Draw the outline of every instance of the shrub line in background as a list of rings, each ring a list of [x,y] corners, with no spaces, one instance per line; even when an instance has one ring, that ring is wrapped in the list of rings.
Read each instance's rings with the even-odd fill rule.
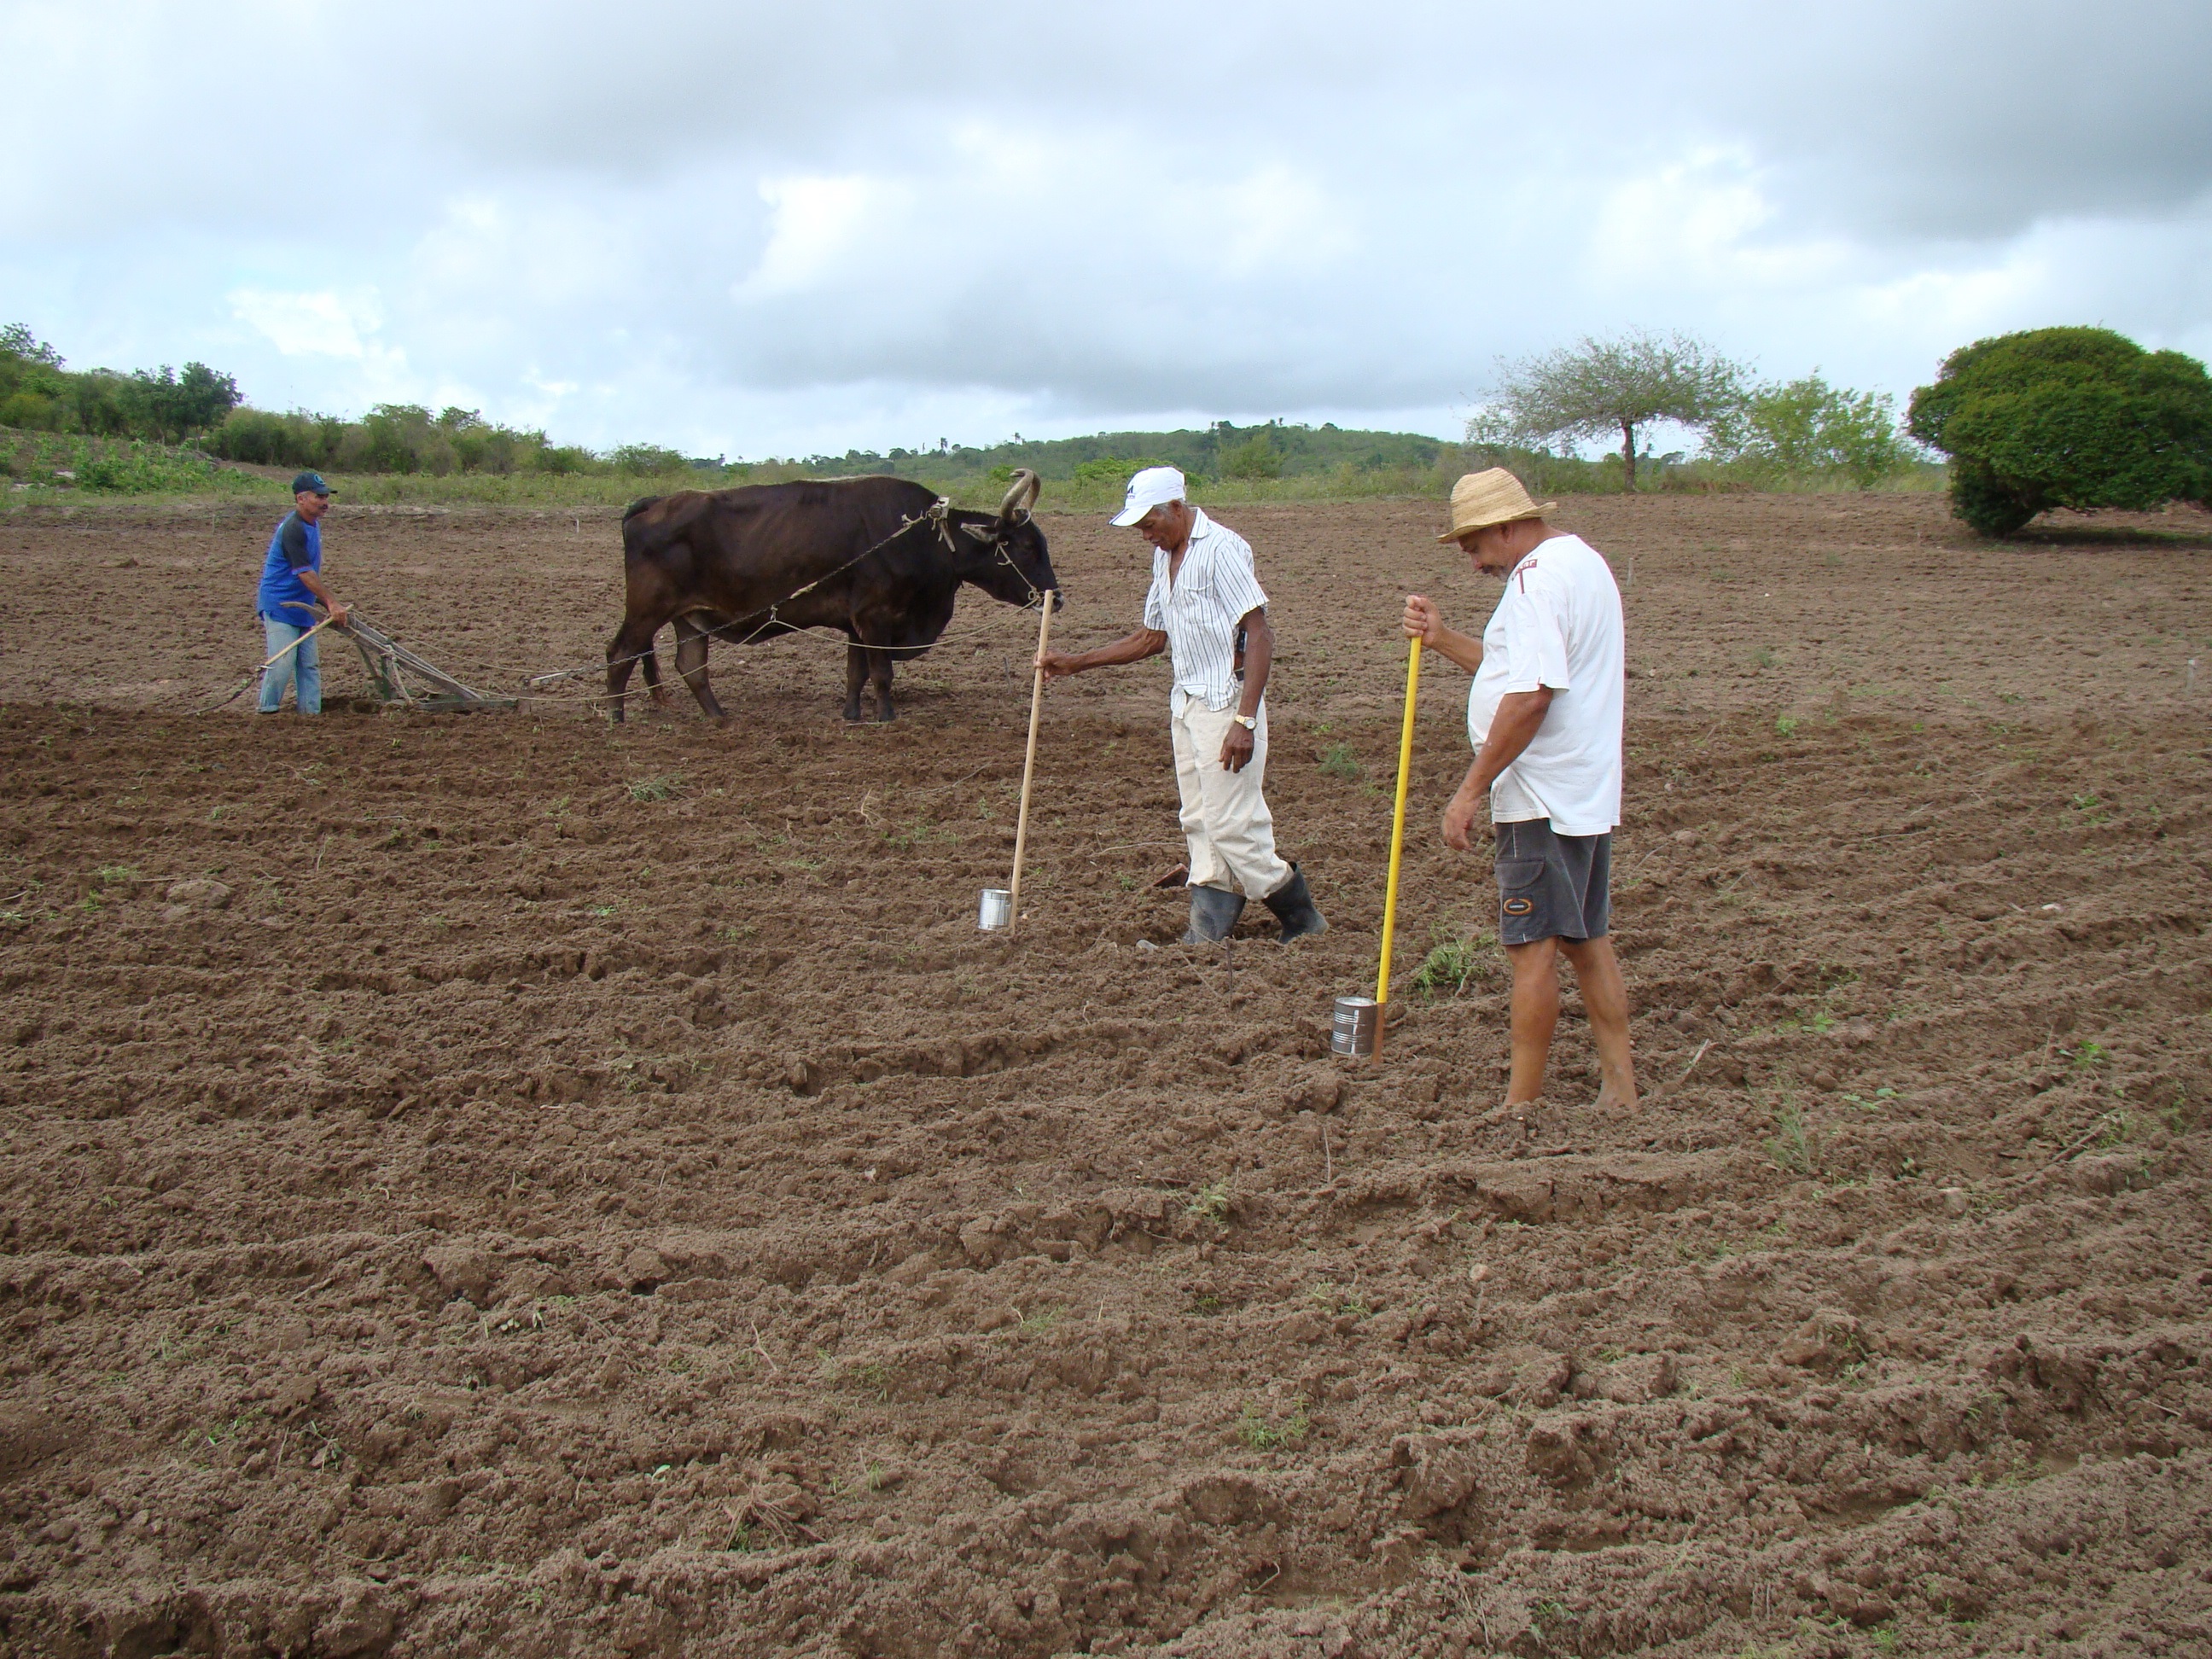
[[[67,493],[278,496],[296,468],[321,470],[350,503],[513,503],[566,507],[620,505],[643,495],[828,475],[890,474],[924,483],[965,505],[991,506],[1018,467],[1036,471],[1051,492],[1048,507],[1083,511],[1117,502],[1129,475],[1146,465],[1176,465],[1192,480],[1196,498],[1218,505],[1443,494],[1465,470],[1510,466],[1535,494],[1948,488],[1956,515],[1984,534],[2008,535],[2047,507],[2154,509],[2177,500],[2212,506],[2212,384],[2201,363],[2176,351],[2149,352],[2108,329],[2051,328],[1984,339],[1951,354],[1934,385],[1917,389],[1901,428],[1891,397],[1832,386],[1820,374],[1766,384],[1694,336],[1643,332],[1596,338],[1498,368],[1495,386],[1459,445],[1426,436],[1283,422],[1008,442],[741,462],[634,444],[599,453],[487,420],[479,410],[380,404],[357,420],[246,406],[232,376],[193,362],[182,369],[76,371],[20,324],[0,329],[0,460],[17,502]],[[1700,453],[1654,453],[1650,434],[1659,425],[1697,434]],[[1621,447],[1592,460],[1576,451],[1611,436]]]

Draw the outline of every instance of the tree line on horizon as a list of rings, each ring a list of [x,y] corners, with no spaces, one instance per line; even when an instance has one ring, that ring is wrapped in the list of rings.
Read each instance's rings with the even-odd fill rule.
[[[1765,383],[1694,336],[1644,332],[1580,343],[1499,367],[1489,400],[1467,424],[1465,450],[1429,436],[1282,422],[1035,441],[817,455],[745,464],[640,444],[598,452],[487,420],[479,410],[380,404],[358,420],[247,406],[233,377],[195,361],[176,369],[71,371],[54,348],[18,324],[0,328],[0,428],[124,441],[131,453],[95,454],[75,475],[82,488],[174,491],[208,474],[209,458],[278,470],[307,467],[343,475],[586,476],[708,485],[829,473],[890,472],[949,489],[1001,484],[1024,466],[1079,496],[1116,493],[1139,467],[1173,464],[1200,483],[1316,480],[1358,492],[1426,489],[1462,465],[1508,465],[1539,492],[1645,489],[1875,486],[1946,461],[1954,511],[1978,531],[2004,536],[2051,507],[2148,508],[2178,499],[2212,506],[2212,381],[2195,358],[2145,349],[2109,329],[2059,327],[1996,337],[1954,351],[1899,421],[1892,397],[1832,386],[1820,374]],[[1671,425],[1697,434],[1697,454],[1652,453],[1651,431]],[[45,451],[15,444],[9,470]],[[1620,447],[1591,461],[1583,452],[1618,437]],[[190,447],[143,454],[144,445]]]
[[[1653,428],[1671,425],[1698,434],[1701,457],[1749,481],[1826,476],[1866,489],[1931,460],[1901,428],[1892,396],[1832,386],[1818,369],[1797,380],[1760,383],[1748,367],[1679,331],[1665,336],[1642,331],[1602,340],[1593,337],[1540,356],[1499,365],[1491,400],[1467,422],[1470,447],[1547,455],[1556,445],[1570,448],[1615,441],[1624,489],[1637,490],[1639,465],[1681,462],[1685,455],[1655,456],[1648,446]]]
[[[0,427],[176,443],[216,428],[241,401],[234,379],[194,361],[180,373],[171,367],[125,373],[105,368],[70,372],[58,352],[21,324],[0,326]]]
[[[1100,434],[1062,440],[1024,441],[1018,434],[1001,444],[845,452],[747,462],[689,455],[659,445],[629,444],[603,451],[553,442],[542,429],[504,426],[472,410],[384,403],[355,420],[306,411],[270,412],[245,404],[234,377],[192,362],[181,371],[70,371],[54,348],[19,324],[0,329],[0,428],[176,445],[183,442],[215,459],[247,465],[355,475],[611,475],[662,480],[739,481],[757,472],[883,472],[927,479],[1006,477],[1025,466],[1049,481],[1089,487],[1109,477],[1115,489],[1141,465],[1176,464],[1197,478],[1257,480],[1351,469],[1417,471],[1433,468],[1453,445],[1427,435],[1301,425],[1279,420],[1245,428],[1223,420],[1195,431]]]

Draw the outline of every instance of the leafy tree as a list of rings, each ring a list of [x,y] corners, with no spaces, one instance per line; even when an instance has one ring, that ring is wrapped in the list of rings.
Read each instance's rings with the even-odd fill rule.
[[[1115,489],[1125,489],[1129,479],[1139,471],[1170,464],[1152,456],[1125,458],[1110,455],[1078,463],[1073,470],[1073,482],[1079,487],[1103,486]],[[1011,482],[1015,469],[1011,465],[992,470],[991,478],[993,483]]]
[[[70,377],[64,373],[64,361],[51,345],[36,339],[26,325],[16,324],[0,327],[0,425],[27,429],[55,430],[64,428]]]
[[[1717,459],[1749,463],[1754,467],[1792,477],[1842,474],[1864,489],[1904,468],[1914,458],[1899,429],[1893,398],[1887,393],[1861,392],[1830,386],[1817,371],[1802,380],[1760,386],[1709,424],[1706,447]]]
[[[484,472],[498,475],[512,474],[532,447],[530,434],[501,427],[486,420],[479,412],[449,408],[440,416],[439,425],[447,434],[461,471]]]
[[[71,374],[53,346],[36,339],[27,326],[18,324],[0,328],[0,425],[100,435],[131,436],[167,441],[212,428],[240,403],[235,380],[200,362],[188,362],[181,375],[171,367],[124,374],[106,368]]]
[[[605,460],[617,471],[644,476],[664,476],[687,471],[690,465],[689,459],[679,452],[648,443],[621,446],[607,453]]]
[[[145,411],[140,390],[130,376],[97,368],[88,372],[67,375],[65,429],[96,435],[123,436],[144,433]]]
[[[129,401],[137,417],[134,424],[164,442],[213,428],[241,402],[235,380],[198,362],[188,362],[181,376],[166,364],[156,372],[137,371],[131,375]]]
[[[1219,464],[1223,477],[1245,479],[1273,479],[1282,476],[1284,457],[1273,443],[1269,432],[1263,429],[1242,443],[1221,452]]]
[[[1913,435],[1950,456],[1952,507],[1960,519],[1987,535],[2008,535],[2047,507],[2153,509],[2177,498],[2212,505],[2212,382],[2202,363],[2177,351],[2148,352],[2116,331],[2089,327],[2057,327],[1995,337],[1960,349],[1947,359],[1935,384],[1915,390],[1907,427]]]
[[[304,414],[283,415],[247,408],[234,410],[208,439],[204,446],[210,453],[228,459],[249,464],[294,469],[332,465],[328,447],[323,444],[319,422]]]
[[[1578,344],[1503,367],[1489,410],[1468,422],[1470,444],[1546,447],[1556,441],[1582,442],[1620,434],[1626,489],[1635,489],[1638,429],[1664,420],[1701,429],[1743,403],[1746,370],[1692,337],[1676,332],[1663,338],[1649,332],[1602,341],[1586,336]]]
[[[543,433],[531,434],[538,440],[534,461],[538,471],[552,474],[578,474],[590,471],[595,458],[588,448],[580,446],[550,446],[546,443]]]
[[[58,370],[64,367],[64,361],[51,344],[37,340],[27,325],[18,323],[0,327],[0,354],[28,363]]]
[[[386,404],[374,406],[359,425],[357,439],[349,434],[341,464],[353,470],[386,473],[412,473],[427,471],[441,476],[453,470],[453,451],[441,432],[435,431],[428,410],[422,406]]]

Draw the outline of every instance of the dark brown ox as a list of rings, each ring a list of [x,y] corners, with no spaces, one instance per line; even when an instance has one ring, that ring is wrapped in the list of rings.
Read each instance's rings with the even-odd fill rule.
[[[923,653],[942,636],[963,582],[1008,604],[1033,607],[1058,586],[1042,534],[1030,514],[1040,482],[1023,470],[995,514],[958,510],[918,483],[886,477],[800,482],[648,498],[629,507],[623,519],[627,616],[607,648],[609,700],[613,719],[620,721],[632,663],[642,663],[647,687],[662,698],[653,637],[665,623],[675,624],[678,671],[709,717],[726,719],[708,681],[709,640],[747,644],[806,628],[835,629],[848,636],[846,720],[859,720],[863,682],[873,679],[879,720],[893,720],[892,662]]]

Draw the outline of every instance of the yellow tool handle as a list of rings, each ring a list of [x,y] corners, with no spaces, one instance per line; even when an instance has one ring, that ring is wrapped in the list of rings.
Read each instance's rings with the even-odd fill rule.
[[[1397,779],[1382,927],[1376,1003],[1387,1005],[1390,979],[1390,969],[1412,755],[1422,641],[1417,638],[1410,641],[1407,686],[1399,754]]]

